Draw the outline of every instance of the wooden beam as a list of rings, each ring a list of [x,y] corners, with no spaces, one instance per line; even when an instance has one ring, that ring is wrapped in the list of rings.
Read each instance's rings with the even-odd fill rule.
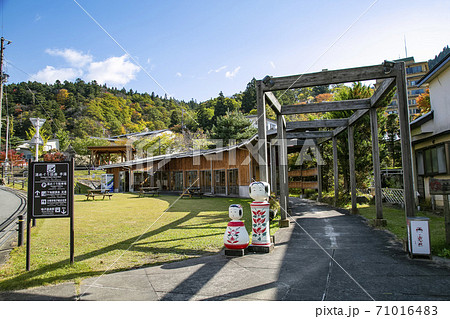
[[[354,144],[354,126],[349,126],[348,129],[348,136],[349,158],[350,183],[351,203],[351,211],[352,213],[356,213],[358,212],[357,208],[356,193],[356,180],[355,167]]]
[[[282,90],[306,87],[311,87],[325,85],[344,83],[355,82],[369,80],[389,78],[395,77],[395,74],[385,74],[383,65],[375,65],[373,66],[369,66],[345,69],[303,74],[281,77],[273,77],[271,82],[274,84],[272,86],[262,83],[262,88],[264,92],[271,91]]]
[[[350,126],[352,125],[369,111],[369,109],[364,109],[366,110],[358,110],[353,113],[348,119],[348,126]],[[343,127],[345,126],[334,129],[333,132],[334,136],[337,136],[344,131],[347,127]]]
[[[326,137],[332,137],[333,135],[333,131],[313,131],[309,132],[290,132],[286,134],[286,138],[289,139],[312,139]]]
[[[302,177],[317,176],[318,172],[318,170],[316,166],[315,168],[305,169],[298,169],[289,171],[288,174],[289,177]]]
[[[279,171],[280,209],[280,219],[281,217],[280,226],[289,226],[289,222],[287,222],[288,200],[289,196],[288,175],[287,143],[286,134],[286,129],[283,123],[283,115],[277,115],[277,122],[278,152],[279,158],[278,167]]]
[[[409,117],[406,78],[405,63],[401,62],[400,64],[396,64],[397,72],[396,82],[398,109],[400,129],[402,158],[403,178],[404,195],[405,205],[405,212],[407,217],[415,217],[415,200],[414,183],[412,169],[412,157]]]
[[[316,113],[337,111],[358,110],[371,108],[370,99],[361,99],[359,100],[351,100],[328,102],[314,103],[308,104],[292,105],[282,106],[282,114],[285,115],[295,114]]]
[[[375,195],[376,219],[383,219],[381,191],[381,178],[380,161],[379,150],[378,131],[377,116],[377,112],[375,108],[370,110],[370,123],[372,139],[372,149],[373,167],[374,177],[375,191]]]
[[[333,128],[343,126],[347,126],[348,124],[348,119],[326,119],[324,120],[300,121],[290,122],[286,122],[286,126],[288,130],[296,129],[327,128]]]
[[[332,148],[333,150],[333,165],[334,185],[334,205],[336,208],[338,200],[339,196],[339,186],[338,167],[338,163],[337,144],[337,137],[333,136],[332,140],[333,144]]]
[[[388,78],[390,79],[385,79],[382,83],[378,88],[370,99],[371,106],[374,107],[378,107],[380,102],[386,97],[395,86],[396,83],[395,78]]]
[[[270,105],[276,114],[281,114],[281,105],[273,93],[274,92],[266,92],[265,94],[267,98],[267,101],[271,103],[271,105]]]
[[[270,173],[271,171],[270,178],[271,176],[270,182],[271,188],[271,192],[274,192],[277,196],[278,191],[277,182],[277,177],[276,173],[277,169],[276,152],[276,145],[275,145],[271,143],[270,146]]]
[[[256,81],[257,99],[257,108],[258,122],[257,120],[258,128],[258,153],[259,155],[258,160],[260,177],[260,181],[268,182],[268,154],[266,142],[267,138],[267,127],[266,123],[265,102],[265,96],[261,88],[262,81]]]
[[[317,201],[320,202],[322,201],[323,180],[322,173],[322,166],[320,162],[321,161],[317,161],[318,177],[317,176],[318,186],[318,194]],[[322,149],[319,145],[319,154],[323,153],[322,152]]]

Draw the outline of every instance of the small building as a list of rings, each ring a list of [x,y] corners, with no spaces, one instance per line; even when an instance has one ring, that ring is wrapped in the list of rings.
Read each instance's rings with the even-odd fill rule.
[[[16,152],[24,154],[24,159],[29,160],[34,159],[35,155],[35,151],[31,150],[33,148],[34,150],[34,144],[30,144],[30,140],[25,141],[16,147]],[[43,147],[43,151],[46,152],[53,150],[55,150],[59,151],[59,139],[49,139],[45,145]]]
[[[158,187],[161,191],[174,192],[181,192],[190,187],[199,187],[205,194],[209,194],[230,196],[249,197],[248,186],[252,181],[259,179],[259,167],[253,155],[258,153],[257,148],[257,139],[256,134],[253,138],[232,146],[206,150],[195,150],[174,154],[168,154],[101,166],[109,174],[114,174],[114,192],[138,191],[140,187],[147,186]]]
[[[274,120],[270,119],[266,119],[266,130],[269,131],[275,131],[277,128],[277,122]],[[257,122],[258,116],[256,115],[249,115],[245,117],[251,121],[251,123],[252,127],[257,128],[258,128],[258,124]]]
[[[430,93],[431,112],[423,115],[410,123],[414,164],[415,188],[419,193],[421,199],[430,199],[429,188],[429,184],[430,178],[450,179],[450,94],[450,53],[448,53],[418,82],[418,86],[423,88],[428,85]],[[437,206],[443,206],[443,200],[442,195],[436,195],[435,198]]]

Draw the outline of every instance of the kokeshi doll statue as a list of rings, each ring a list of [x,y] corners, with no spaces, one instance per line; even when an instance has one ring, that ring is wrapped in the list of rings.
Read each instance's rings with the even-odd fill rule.
[[[226,248],[231,249],[245,249],[249,244],[249,236],[245,228],[244,222],[240,220],[243,215],[243,207],[239,204],[232,204],[229,208],[229,216],[232,220],[228,224],[226,231],[224,235],[224,244]]]
[[[269,217],[269,213],[270,203],[268,202],[270,194],[270,185],[265,182],[254,182],[249,185],[249,195],[255,200],[250,204],[252,213],[252,246],[270,246],[271,243],[270,238]]]

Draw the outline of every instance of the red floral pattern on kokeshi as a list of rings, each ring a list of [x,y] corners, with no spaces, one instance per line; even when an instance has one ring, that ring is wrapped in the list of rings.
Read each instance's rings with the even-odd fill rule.
[[[249,237],[247,232],[245,228],[245,225],[243,221],[238,221],[234,220],[229,222],[224,236],[224,246],[229,249],[245,249],[249,244]]]
[[[252,213],[252,245],[269,246],[270,244],[270,238],[269,215],[269,210],[270,204],[265,201],[263,202],[253,202],[250,204]]]

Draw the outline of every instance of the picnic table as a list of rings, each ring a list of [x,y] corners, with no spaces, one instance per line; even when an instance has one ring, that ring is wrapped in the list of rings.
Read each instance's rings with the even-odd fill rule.
[[[139,193],[139,197],[144,196],[146,194],[152,194],[153,196],[158,195],[159,197],[159,187],[141,187]]]
[[[181,195],[181,198],[186,197],[192,198],[194,196],[199,196],[201,199],[203,195],[204,194],[201,189],[200,187],[191,187],[186,189],[185,189]]]
[[[96,196],[102,196],[103,201],[106,196],[109,197],[110,200],[113,194],[108,190],[96,189],[91,189],[93,190],[88,190],[88,194],[86,194],[86,200],[90,200],[89,199],[91,196],[94,201]]]

